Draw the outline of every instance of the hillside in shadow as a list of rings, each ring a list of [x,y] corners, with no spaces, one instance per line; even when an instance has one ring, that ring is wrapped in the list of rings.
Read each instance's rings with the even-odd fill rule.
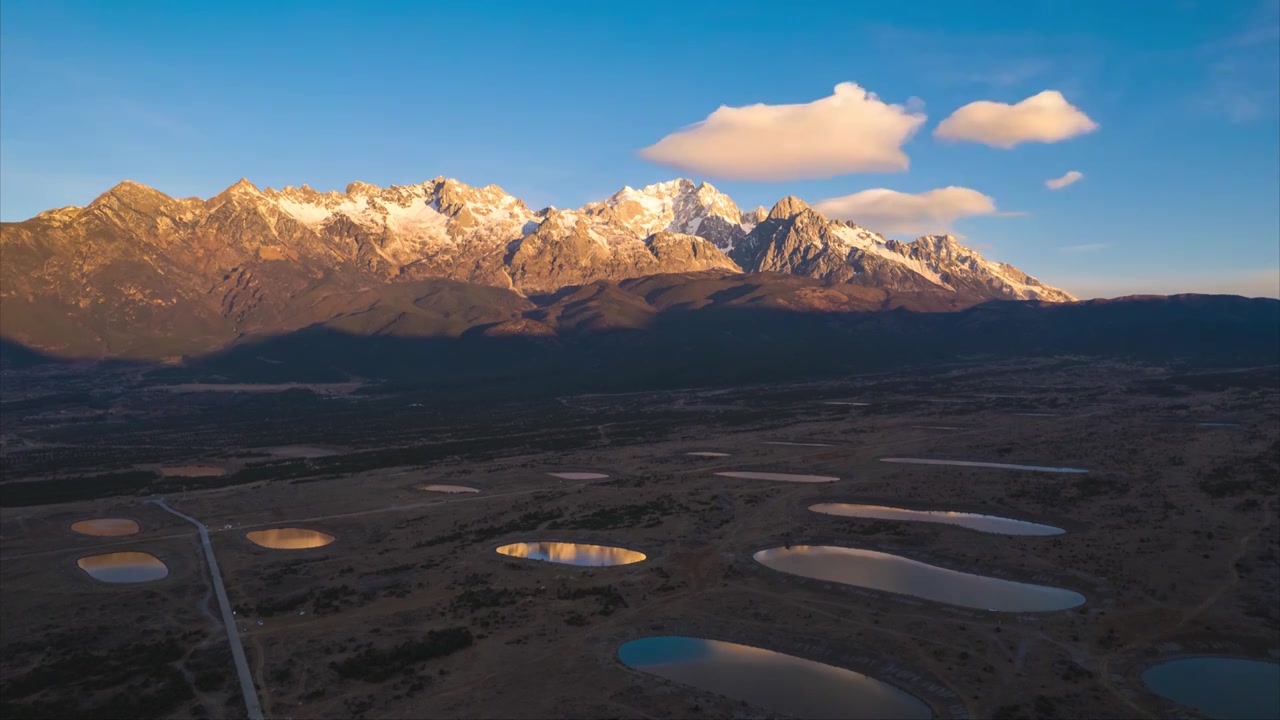
[[[677,387],[781,382],[926,366],[949,362],[1048,356],[1111,357],[1198,366],[1274,365],[1280,357],[1280,301],[1223,296],[1185,296],[1143,297],[1068,304],[993,301],[959,312],[912,312],[903,309],[859,312],[800,312],[761,307],[715,306],[694,310],[671,310],[651,316],[643,327],[607,328],[588,323],[558,335],[494,334],[484,325],[454,337],[348,333],[329,326],[317,326],[282,335],[250,339],[224,351],[187,359],[184,365],[158,368],[151,375],[168,379],[220,379],[257,382],[334,382],[356,377],[383,379],[395,384],[452,389],[462,393],[612,392]]]

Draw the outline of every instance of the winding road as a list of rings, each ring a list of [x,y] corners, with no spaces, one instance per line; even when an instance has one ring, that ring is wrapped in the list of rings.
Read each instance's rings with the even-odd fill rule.
[[[148,501],[162,509],[187,521],[195,526],[199,533],[215,593],[221,608],[222,617],[245,702],[249,720],[264,720],[253,679],[248,665],[235,620],[218,567],[207,528],[197,520],[170,507],[162,497]]]

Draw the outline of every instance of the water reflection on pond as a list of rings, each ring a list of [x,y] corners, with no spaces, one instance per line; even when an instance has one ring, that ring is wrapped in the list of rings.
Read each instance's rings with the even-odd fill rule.
[[[481,492],[476,488],[466,486],[442,484],[431,484],[419,486],[418,489],[423,491],[447,493],[476,493]]]
[[[853,671],[764,649],[722,641],[676,636],[663,636],[638,639],[621,645],[618,652],[620,661],[634,669],[759,706],[767,711],[802,718],[828,719],[899,718],[930,718],[933,714],[924,702],[892,685]]]
[[[719,476],[734,478],[802,483],[826,483],[839,481],[839,477],[770,472],[740,471],[714,473]]]
[[[603,479],[609,476],[606,474],[591,472],[549,472],[548,475],[562,479],[571,480],[584,480]]]
[[[770,568],[795,575],[917,597],[941,603],[986,610],[1008,612],[1027,612],[1061,610],[1077,606],[1086,601],[1083,596],[1070,590],[1011,581],[946,569],[892,554],[857,548],[798,545],[761,550],[753,558]]]
[[[975,461],[917,458],[881,458],[881,462],[894,463],[935,465],[994,468],[1056,473],[1088,473],[1086,469],[1063,467],[1041,466]]]
[[[948,524],[987,533],[1011,535],[1042,536],[1064,534],[1064,530],[1056,527],[991,515],[948,511],[926,511],[884,506],[843,503],[825,503],[809,506],[810,511],[845,517],[937,523]]]
[[[246,532],[246,537],[252,542],[260,546],[272,549],[282,549],[286,550],[305,549],[320,547],[330,544],[335,540],[334,536],[318,531],[299,528],[277,528],[265,530]]]
[[[80,534],[92,536],[107,537],[130,535],[138,533],[140,529],[139,523],[131,519],[121,518],[100,518],[74,522],[69,529]]]
[[[77,565],[94,579],[109,583],[138,583],[158,580],[167,576],[168,570],[164,563],[151,554],[140,552],[118,552],[84,557],[77,560]]]
[[[1191,657],[1171,660],[1154,665],[1142,673],[1142,679],[1152,691],[1180,704],[1186,705],[1215,720],[1241,720],[1261,718],[1280,718],[1280,664],[1242,658],[1220,657]]]
[[[522,542],[497,547],[497,552],[508,556],[582,566],[613,566],[630,564],[646,560],[646,554],[622,548],[596,545],[560,542]]]

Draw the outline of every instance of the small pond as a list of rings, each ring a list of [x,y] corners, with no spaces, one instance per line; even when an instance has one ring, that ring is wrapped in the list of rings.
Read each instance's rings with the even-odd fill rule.
[[[109,583],[140,583],[158,580],[168,576],[168,567],[152,554],[141,552],[117,552],[80,558],[76,563],[80,568],[96,580]]]
[[[769,712],[800,718],[831,719],[861,719],[884,718],[924,719],[933,717],[930,708],[916,697],[892,685],[854,671],[760,648],[722,641],[680,636],[661,636],[638,639],[624,644],[618,650],[619,660],[637,670],[755,705]]]
[[[839,481],[839,477],[828,476],[770,472],[740,471],[731,471],[727,472],[717,472],[716,475],[731,478],[761,480],[802,483],[826,483]]]
[[[318,531],[300,528],[276,528],[267,530],[251,531],[246,533],[246,537],[252,542],[260,546],[272,549],[292,550],[316,548],[328,545],[335,540],[334,536]]]
[[[1142,673],[1142,679],[1153,692],[1173,701],[1190,707],[1215,720],[1252,720],[1264,718],[1280,718],[1280,663],[1229,657],[1186,657],[1158,663]]]
[[[479,493],[479,489],[467,486],[442,484],[419,485],[417,489],[424,491],[456,494],[457,493]]]
[[[967,573],[931,565],[897,555],[859,548],[796,545],[762,550],[752,556],[759,562],[775,570],[805,577],[905,595],[946,604],[992,611],[1011,612],[1035,612],[1061,610],[1075,607],[1085,602],[1084,596],[1070,590],[1018,582]]]
[[[881,458],[881,462],[892,463],[934,465],[993,468],[1056,473],[1088,473],[1086,469],[1071,468],[1065,467],[1039,466],[990,462],[919,458],[893,458]]]
[[[90,536],[109,537],[122,536],[136,534],[140,531],[139,523],[134,520],[123,518],[99,518],[75,522],[70,526],[71,530],[77,533]]]
[[[569,480],[584,480],[603,479],[609,476],[606,474],[591,472],[549,472],[548,475],[562,479]]]
[[[612,566],[632,564],[646,559],[646,555],[639,552],[617,547],[561,542],[520,542],[506,545],[496,548],[497,552],[507,556],[581,566]]]
[[[915,510],[888,506],[842,503],[823,503],[810,506],[810,511],[839,516],[860,518],[949,524],[981,532],[1009,535],[1044,536],[1063,534],[1064,530],[1051,526],[997,516],[973,513],[930,510]]]

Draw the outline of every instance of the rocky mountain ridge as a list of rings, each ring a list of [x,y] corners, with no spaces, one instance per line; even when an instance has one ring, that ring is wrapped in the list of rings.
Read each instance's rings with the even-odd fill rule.
[[[416,185],[387,187],[352,182],[343,192],[319,192],[307,187],[262,190],[243,179],[209,199],[175,198],[139,183],[121,182],[86,206],[52,209],[23,222],[0,224],[0,302],[5,336],[48,348],[50,328],[90,328],[105,347],[144,328],[152,336],[173,337],[173,349],[226,344],[226,338],[292,330],[353,312],[352,299],[393,295],[396,284],[442,279],[505,290],[533,298],[568,287],[672,273],[777,273],[886,292],[934,296],[926,304],[960,308],[990,299],[1070,301],[1075,299],[1005,264],[990,261],[948,236],[928,236],[905,244],[847,222],[828,219],[795,197],[782,199],[770,210],[744,211],[710,184],[680,179],[636,189],[627,187],[605,200],[574,209],[533,209],[493,184],[478,188],[438,177]]]

